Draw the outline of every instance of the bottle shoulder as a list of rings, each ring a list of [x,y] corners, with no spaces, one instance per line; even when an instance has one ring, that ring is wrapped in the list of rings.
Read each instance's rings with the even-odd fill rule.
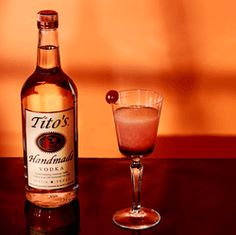
[[[26,95],[33,93],[36,87],[41,86],[55,86],[61,89],[66,90],[71,92],[73,96],[77,97],[77,89],[75,84],[71,78],[65,73],[63,71],[60,67],[58,67],[50,69],[43,69],[39,67],[37,67],[33,73],[27,79],[22,87],[21,92],[21,97],[28,96]]]

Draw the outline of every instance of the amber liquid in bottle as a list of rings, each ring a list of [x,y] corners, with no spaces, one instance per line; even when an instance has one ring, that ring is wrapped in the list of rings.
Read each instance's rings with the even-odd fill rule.
[[[60,64],[59,50],[57,33],[58,21],[58,16],[56,11],[40,11],[38,15],[39,41],[38,43],[37,62],[36,70],[26,81],[22,88],[21,93],[22,119],[25,178],[25,185],[26,199],[38,206],[52,208],[62,206],[72,201],[77,197],[78,183],[78,169],[77,171],[78,149],[77,114],[77,92],[76,87],[72,80],[62,71]]]

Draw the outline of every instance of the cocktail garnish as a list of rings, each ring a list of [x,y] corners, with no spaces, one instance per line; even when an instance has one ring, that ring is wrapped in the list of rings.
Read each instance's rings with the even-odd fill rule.
[[[119,93],[115,90],[111,90],[107,92],[106,96],[106,100],[109,104],[113,103],[113,104],[117,101],[119,97]]]

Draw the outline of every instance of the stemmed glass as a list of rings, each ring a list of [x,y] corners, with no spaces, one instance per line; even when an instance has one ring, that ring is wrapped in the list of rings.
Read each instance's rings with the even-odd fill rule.
[[[115,125],[118,144],[120,152],[126,156],[131,158],[132,161],[130,166],[132,186],[132,207],[117,211],[113,216],[113,220],[115,224],[123,228],[138,230],[150,228],[158,224],[160,220],[160,214],[153,209],[142,207],[140,201],[141,185],[143,173],[143,166],[141,162],[141,158],[151,153],[154,149],[161,111],[163,101],[163,97],[154,91],[138,89],[140,90],[126,90],[118,92],[114,90],[108,92],[106,96],[107,103],[111,103]]]

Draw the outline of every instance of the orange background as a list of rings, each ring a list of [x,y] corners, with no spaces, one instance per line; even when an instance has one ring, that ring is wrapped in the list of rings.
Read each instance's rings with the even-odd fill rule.
[[[36,13],[43,9],[53,9],[59,12],[59,36],[61,59],[63,69],[76,83],[79,93],[79,149],[81,157],[120,157],[116,142],[111,110],[104,98],[107,91],[111,89],[144,88],[158,90],[165,98],[158,136],[184,136],[193,135],[236,136],[236,130],[236,24],[236,1],[210,0],[111,0],[57,0],[45,1],[19,0],[6,1],[2,0],[0,4],[1,19],[0,24],[0,69],[1,73],[0,98],[0,156],[22,156],[21,130],[20,91],[25,80],[34,70],[36,63],[37,38]]]

